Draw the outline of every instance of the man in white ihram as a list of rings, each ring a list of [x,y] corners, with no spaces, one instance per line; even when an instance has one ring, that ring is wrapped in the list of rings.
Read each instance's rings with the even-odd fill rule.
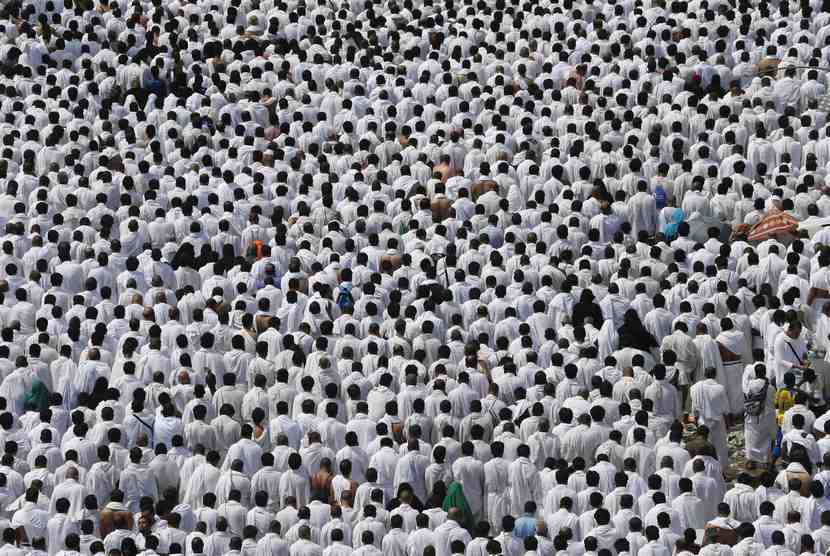
[[[728,452],[724,416],[729,412],[729,404],[725,388],[716,381],[716,369],[710,366],[704,370],[704,380],[698,382],[691,387],[691,402],[692,410],[697,419],[699,424],[706,425],[710,431],[710,439],[716,450],[719,462],[728,462]]]
[[[62,498],[67,499],[70,503],[70,508],[68,514],[72,519],[79,520],[82,518],[84,509],[84,499],[87,494],[87,490],[83,485],[78,482],[79,476],[78,469],[70,467],[67,471],[65,481],[55,486],[50,503],[50,515],[54,515],[56,501]]]
[[[450,546],[453,541],[460,540],[467,544],[472,540],[470,535],[460,524],[463,520],[463,514],[461,510],[453,507],[449,509],[446,521],[435,528],[435,556],[451,556]]]
[[[794,367],[801,367],[806,366],[806,344],[805,339],[801,338],[802,326],[801,322],[795,321],[786,326],[784,330],[774,339],[775,380],[778,387],[782,387],[784,383],[784,374],[789,371]]]

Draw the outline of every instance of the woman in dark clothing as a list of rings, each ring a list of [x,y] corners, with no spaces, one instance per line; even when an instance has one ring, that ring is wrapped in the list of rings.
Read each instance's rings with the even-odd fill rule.
[[[427,500],[425,506],[427,508],[441,508],[447,493],[447,486],[443,481],[439,480],[433,486],[433,491]]]
[[[94,384],[93,390],[90,396],[90,401],[87,407],[94,410],[101,403],[109,399],[109,387],[108,380],[104,377],[98,377]]]
[[[229,244],[224,244],[222,247],[222,251],[221,256],[217,262],[221,262],[224,269],[231,269],[237,264],[237,260],[236,255],[234,251],[234,247]]]
[[[618,329],[619,343],[620,348],[630,347],[644,351],[648,351],[659,346],[653,335],[643,326],[637,313],[634,309],[630,309],[625,312],[623,325]]]
[[[579,302],[573,306],[572,321],[573,326],[582,326],[586,317],[592,318],[594,326],[599,327],[603,320],[602,312],[600,307],[595,301],[595,297],[593,292],[587,288],[582,291]]]
[[[386,507],[387,511],[391,511],[399,506],[403,503],[406,503],[419,512],[423,511],[424,506],[420,499],[415,495],[410,484],[405,482],[398,487],[397,496],[391,500]]]
[[[216,262],[218,258],[217,254],[214,252],[209,244],[204,244],[201,248],[200,254],[198,258],[197,264],[197,268],[201,269],[208,264]],[[191,227],[192,230],[196,228]]]
[[[184,242],[176,253],[171,264],[171,265],[174,270],[181,267],[194,268],[198,268],[196,265],[196,256],[194,246],[188,242]]]

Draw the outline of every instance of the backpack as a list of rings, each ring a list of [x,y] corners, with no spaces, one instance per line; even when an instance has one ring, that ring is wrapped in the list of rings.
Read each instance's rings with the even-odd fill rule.
[[[758,416],[764,411],[764,403],[766,400],[769,383],[767,382],[763,388],[757,394],[745,394],[744,408],[746,416]]]
[[[336,302],[342,311],[354,307],[354,299],[351,293],[351,284],[340,284]]]

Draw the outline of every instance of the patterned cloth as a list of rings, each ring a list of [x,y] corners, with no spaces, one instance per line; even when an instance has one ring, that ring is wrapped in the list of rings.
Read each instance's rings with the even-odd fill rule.
[[[793,217],[783,211],[774,210],[769,213],[753,226],[746,238],[750,241],[763,241],[777,234],[788,234],[797,235],[798,221]]]

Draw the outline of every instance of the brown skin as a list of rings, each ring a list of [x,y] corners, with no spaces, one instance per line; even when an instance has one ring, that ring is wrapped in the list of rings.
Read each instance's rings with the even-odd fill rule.
[[[105,536],[116,529],[122,529],[131,530],[133,527],[133,515],[129,512],[116,512],[105,509],[101,511],[100,518],[101,516],[100,528],[102,535]]]
[[[311,483],[312,489],[328,492],[330,497],[329,503],[333,502],[331,495],[333,492],[331,485],[334,476],[329,469],[322,468],[311,477]]]
[[[433,216],[433,220],[437,222],[441,222],[449,216],[449,212],[451,205],[450,199],[446,198],[440,198],[438,199],[434,199],[431,203],[431,211]]]
[[[17,546],[21,546],[29,543],[28,537],[25,532],[25,528],[22,526],[15,529],[16,535],[16,542]]]
[[[138,526],[140,531],[150,531],[153,523],[153,516],[148,512],[142,512],[140,516],[139,515]]]
[[[475,201],[482,195],[490,191],[498,191],[498,184],[495,182],[490,180],[486,180],[475,183],[472,187],[472,199]]]

